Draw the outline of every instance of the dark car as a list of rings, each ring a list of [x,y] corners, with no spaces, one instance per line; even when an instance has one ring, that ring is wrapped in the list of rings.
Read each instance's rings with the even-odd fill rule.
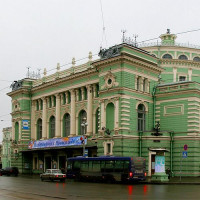
[[[10,176],[11,175],[18,176],[19,172],[17,167],[5,167],[7,168],[0,169],[0,176],[5,175]]]

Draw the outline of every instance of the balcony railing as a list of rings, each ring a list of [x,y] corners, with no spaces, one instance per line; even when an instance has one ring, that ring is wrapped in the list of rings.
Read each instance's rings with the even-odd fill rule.
[[[140,48],[148,47],[159,46],[168,46],[181,47],[185,47],[189,48],[200,49],[200,45],[195,45],[187,43],[164,43],[158,42],[155,42],[151,43],[139,43],[136,45]]]

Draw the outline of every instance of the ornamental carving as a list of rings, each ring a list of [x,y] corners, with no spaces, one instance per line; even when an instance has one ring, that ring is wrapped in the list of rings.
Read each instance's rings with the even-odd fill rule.
[[[20,105],[19,101],[15,100],[13,102],[13,111],[19,111],[20,109]]]
[[[100,59],[107,59],[113,57],[121,55],[120,54],[120,47],[119,46],[115,46],[113,47],[112,47],[108,49],[101,49],[98,55],[100,56]]]
[[[116,82],[116,76],[110,71],[104,76],[105,84],[100,88],[103,89],[107,89],[120,85],[118,84],[120,83]]]

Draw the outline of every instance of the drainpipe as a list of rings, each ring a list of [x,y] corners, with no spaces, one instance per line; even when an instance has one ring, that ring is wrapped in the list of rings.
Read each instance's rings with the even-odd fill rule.
[[[170,167],[171,175],[173,178],[173,136],[174,132],[172,130],[170,133]]]
[[[139,131],[139,157],[142,157],[142,131]]]
[[[152,94],[153,98],[153,128],[155,128],[155,114],[156,100],[155,94],[156,90],[156,85],[155,87],[154,85]]]

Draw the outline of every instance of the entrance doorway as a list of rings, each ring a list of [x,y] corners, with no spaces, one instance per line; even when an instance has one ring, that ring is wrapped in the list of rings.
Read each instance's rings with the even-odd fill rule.
[[[45,171],[47,169],[51,169],[51,157],[49,156],[47,157],[45,157]]]
[[[157,155],[153,154],[151,156],[151,174],[152,176],[155,172],[155,156]]]
[[[61,169],[65,169],[66,167],[66,156],[59,156],[59,168]]]

